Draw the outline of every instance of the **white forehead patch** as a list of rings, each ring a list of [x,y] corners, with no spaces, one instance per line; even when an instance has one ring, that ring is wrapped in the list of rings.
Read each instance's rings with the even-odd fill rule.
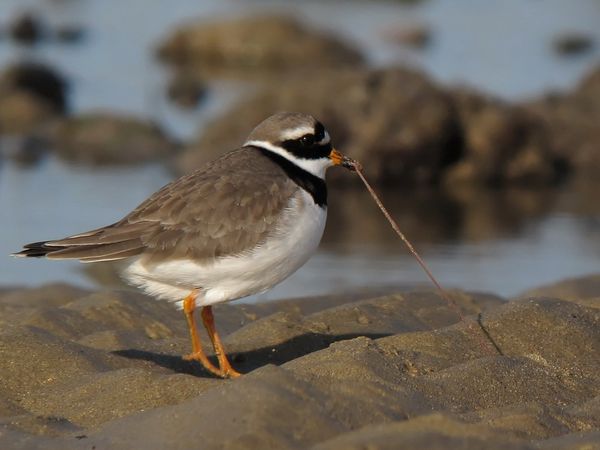
[[[281,140],[294,140],[298,139],[307,134],[314,134],[314,127],[301,126],[291,129],[285,130],[281,135]]]
[[[318,142],[319,145],[324,145],[330,143],[330,137],[327,131],[324,132],[324,138],[319,141]]]

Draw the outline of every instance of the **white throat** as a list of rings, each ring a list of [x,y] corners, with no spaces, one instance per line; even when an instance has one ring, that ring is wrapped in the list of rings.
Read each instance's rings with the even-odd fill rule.
[[[253,146],[265,149],[281,156],[295,164],[295,165],[316,176],[322,179],[325,179],[325,175],[327,168],[331,167],[333,163],[330,158],[326,157],[317,159],[305,159],[297,157],[283,148],[266,141],[256,140],[249,140],[244,143],[244,146]]]

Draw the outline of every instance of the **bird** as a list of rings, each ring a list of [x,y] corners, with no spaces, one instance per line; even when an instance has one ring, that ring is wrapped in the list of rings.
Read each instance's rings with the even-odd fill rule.
[[[212,309],[213,305],[265,292],[288,277],[303,265],[317,249],[324,231],[327,213],[327,190],[325,175],[328,168],[339,165],[353,171],[355,161],[333,148],[329,134],[322,123],[309,114],[294,112],[279,112],[267,118],[254,128],[242,146],[165,185],[116,223],[61,239],[36,242],[24,245],[22,251],[12,254],[19,257],[44,257],[57,260],[74,259],[86,263],[117,261],[121,276],[126,282],[151,296],[172,302],[185,313],[193,351],[183,358],[200,362],[209,373],[222,378],[236,378],[241,374],[230,364],[216,328]],[[194,312],[201,307],[201,318],[214,349],[218,365],[213,364],[204,352],[197,329]]]

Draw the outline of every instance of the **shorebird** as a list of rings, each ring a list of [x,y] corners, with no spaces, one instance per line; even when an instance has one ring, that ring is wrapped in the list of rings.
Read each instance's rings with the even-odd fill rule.
[[[15,256],[55,259],[76,259],[86,263],[106,261],[119,261],[121,274],[125,281],[152,296],[173,302],[184,311],[191,336],[192,352],[185,359],[198,361],[212,374],[225,378],[236,377],[240,375],[231,365],[215,327],[212,305],[238,299],[265,291],[287,278],[306,262],[319,245],[326,222],[327,204],[326,170],[333,165],[353,169],[353,160],[344,156],[333,148],[328,133],[320,122],[307,114],[284,112],[268,117],[254,129],[241,147],[164,186],[117,223],[61,239],[37,242],[25,245]],[[212,363],[203,351],[194,318],[194,309],[201,306],[201,318],[211,340],[219,367]]]

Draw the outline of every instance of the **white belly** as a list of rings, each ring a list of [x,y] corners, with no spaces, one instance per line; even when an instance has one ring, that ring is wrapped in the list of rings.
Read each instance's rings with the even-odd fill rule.
[[[265,291],[282,281],[303,265],[317,249],[322,236],[326,220],[326,209],[319,207],[308,193],[302,190],[300,195],[292,199],[276,228],[266,241],[258,247],[239,255],[219,258],[211,262],[200,263],[187,259],[181,259],[150,265],[144,264],[142,259],[137,259],[124,269],[123,276],[128,282],[141,288],[150,295],[176,302],[180,306],[183,299],[194,289],[200,289],[200,295],[196,303],[200,306],[229,301]]]

